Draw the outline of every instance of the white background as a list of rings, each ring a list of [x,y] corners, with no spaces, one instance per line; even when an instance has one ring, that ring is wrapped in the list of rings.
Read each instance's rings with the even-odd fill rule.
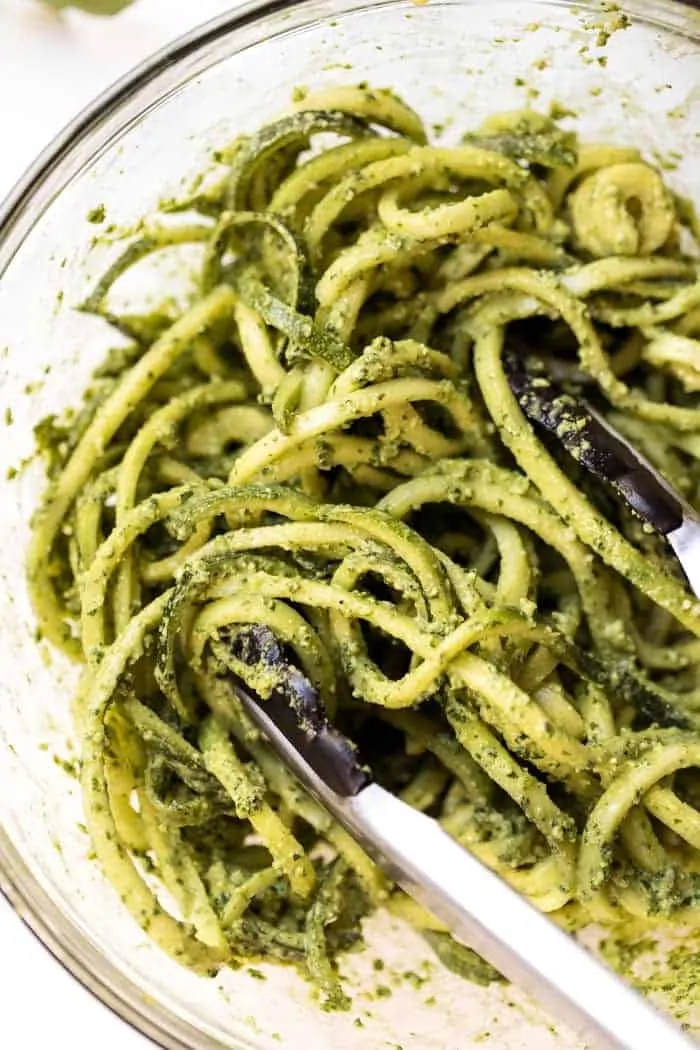
[[[0,199],[4,196],[36,155],[81,108],[119,76],[169,40],[222,11],[238,5],[242,0],[139,0],[134,7],[111,19],[92,18],[74,11],[57,14],[34,0],[0,0]],[[49,956],[0,897],[0,1045],[12,1050],[151,1050],[154,1046],[125,1026],[86,992]]]

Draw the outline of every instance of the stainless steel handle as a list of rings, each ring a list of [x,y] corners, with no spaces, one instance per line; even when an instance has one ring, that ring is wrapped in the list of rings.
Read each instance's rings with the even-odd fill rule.
[[[456,842],[434,820],[418,812],[376,784],[372,784],[353,797],[338,800],[332,808],[337,817],[392,879],[448,926],[451,932],[515,983],[531,993],[555,1017],[567,1025],[592,1050],[690,1050],[698,1045],[598,960]]]
[[[436,821],[420,813],[373,782],[350,797],[337,794],[321,778],[265,711],[265,704],[256,702],[240,688],[238,692],[247,712],[303,785],[345,828],[390,877],[450,928],[456,937],[483,956],[508,978],[532,994],[552,1015],[565,1024],[593,1050],[696,1050],[698,1045],[581,946],[448,835]]]
[[[667,534],[666,538],[674,551],[684,571],[691,588],[695,595],[700,597],[700,519],[696,513],[684,505],[683,521],[679,528]]]

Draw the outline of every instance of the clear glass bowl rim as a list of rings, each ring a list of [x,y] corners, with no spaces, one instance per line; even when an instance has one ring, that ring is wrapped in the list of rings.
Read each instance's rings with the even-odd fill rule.
[[[247,29],[256,31],[248,46],[264,44],[268,19],[285,14],[288,20],[280,27],[283,33],[324,18],[365,9],[392,8],[402,0],[248,0],[179,37],[133,68],[91,103],[53,139],[0,204],[0,279],[33,227],[75,176],[131,122],[137,120],[184,79],[230,56],[237,33]],[[41,887],[0,824],[0,892],[36,938],[68,972],[108,1008],[142,1034],[168,1050],[224,1050],[223,1045],[162,1006],[147,1004],[140,989],[109,963],[84,934],[67,920],[56,903]],[[624,0],[624,11],[649,25],[680,34],[700,43],[700,0]],[[529,0],[534,3],[565,8],[594,6],[593,0]],[[471,6],[485,0],[439,0],[442,5]],[[489,0],[495,6],[509,0]],[[249,1050],[241,1043],[239,1050]]]

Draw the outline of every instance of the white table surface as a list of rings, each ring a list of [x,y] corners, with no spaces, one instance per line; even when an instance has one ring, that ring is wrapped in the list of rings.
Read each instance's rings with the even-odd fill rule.
[[[72,11],[57,15],[33,0],[0,0],[0,199],[56,132],[102,89],[164,43],[210,17],[237,5],[241,0],[138,0],[134,6],[113,19],[98,19]],[[153,1050],[153,1045],[122,1023],[71,978],[33,937],[0,896],[0,987],[2,991],[0,1046],[16,1050]]]

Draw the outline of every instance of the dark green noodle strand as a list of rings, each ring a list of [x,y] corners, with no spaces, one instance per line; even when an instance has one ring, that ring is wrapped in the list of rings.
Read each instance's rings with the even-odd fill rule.
[[[430,145],[419,116],[390,90],[348,86],[300,96],[292,112],[222,151],[228,175],[183,201],[170,201],[118,255],[79,309],[102,317],[121,337],[73,422],[47,421],[39,431],[55,441],[46,496],[34,519],[28,574],[41,631],[86,665],[75,707],[87,823],[99,863],[136,921],[170,955],[204,973],[248,959],[291,963],[311,979],[326,1009],[349,1006],[338,972],[338,957],[360,939],[362,916],[382,904],[423,930],[444,965],[485,984],[498,976],[389,883],[360,848],[301,788],[246,718],[232,684],[232,674],[265,698],[276,686],[275,666],[251,666],[236,656],[235,636],[250,624],[264,624],[326,702],[330,717],[366,751],[380,782],[423,811],[557,921],[668,921],[699,922],[700,609],[663,542],[531,429],[509,389],[502,353],[537,359],[576,396],[586,396],[694,502],[700,500],[700,249],[696,212],[635,149],[584,143],[550,117],[530,112],[494,116],[452,148]],[[121,278],[184,256],[197,260],[190,285],[152,313],[116,308]]]
[[[313,308],[313,284],[305,247],[302,241],[282,220],[273,214],[258,213],[223,212],[216,225],[213,236],[210,231],[203,265],[202,284],[206,292],[224,280],[225,272],[224,258],[229,249],[246,260],[264,265],[267,256],[279,272],[275,276],[290,287],[290,307],[304,312]],[[270,233],[282,249],[282,256],[264,241],[264,233]],[[254,234],[259,229],[262,235],[259,245],[248,235],[252,226]]]
[[[343,992],[335,969],[329,956],[326,941],[325,928],[337,920],[342,907],[343,881],[348,867],[342,859],[338,859],[330,867],[321,880],[316,897],[307,914],[306,927],[306,957],[310,975],[320,989],[323,997],[323,1006],[327,1009],[350,1009],[351,1001]]]
[[[228,189],[228,203],[232,210],[245,210],[249,203],[249,196],[253,182],[269,164],[275,165],[279,158],[290,152],[297,155],[308,145],[311,135],[322,133],[334,133],[354,138],[368,133],[369,129],[363,120],[337,111],[317,111],[308,110],[282,119],[276,123],[267,126],[243,142],[241,148],[236,151],[231,168]]]

